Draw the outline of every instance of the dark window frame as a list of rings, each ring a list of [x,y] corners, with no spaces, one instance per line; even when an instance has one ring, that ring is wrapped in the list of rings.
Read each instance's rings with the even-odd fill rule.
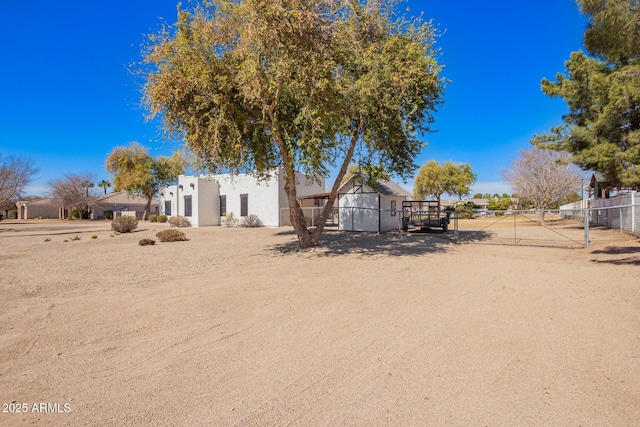
[[[240,197],[240,217],[244,217],[248,216],[248,194],[241,194]]]
[[[193,215],[192,196],[190,195],[185,195],[184,198],[184,216],[187,217],[192,217]]]
[[[225,216],[227,215],[226,200],[226,195],[220,195],[219,197],[220,209],[220,213],[219,211],[220,216]]]

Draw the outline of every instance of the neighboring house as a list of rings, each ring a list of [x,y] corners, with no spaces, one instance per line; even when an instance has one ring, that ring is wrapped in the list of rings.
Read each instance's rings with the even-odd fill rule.
[[[594,173],[591,178],[588,191],[590,192],[588,198],[591,198],[595,200],[602,199],[606,199],[610,197],[611,193],[612,185],[610,181],[606,180],[602,174],[598,173]]]
[[[146,206],[147,200],[143,198],[135,196],[131,196],[127,192],[113,193],[97,197],[95,203],[92,207],[93,213],[92,219],[105,219],[105,211],[112,211],[114,216],[118,216],[123,211],[135,211],[137,219],[141,219],[144,210]],[[59,199],[49,198],[38,198],[31,200],[21,200],[16,203],[17,209],[17,219],[24,219],[49,218],[60,219],[66,219],[70,217],[70,208],[64,207],[62,203]],[[160,204],[158,200],[153,200],[151,204],[151,209],[150,214],[158,214]]]
[[[69,217],[69,210],[62,207],[62,203],[60,200],[51,198],[36,198],[38,199],[26,200],[21,200],[16,202],[17,214],[17,219],[34,219],[38,218],[55,219],[65,219]]]
[[[489,199],[477,199],[473,199],[451,200],[445,200],[441,201],[441,209],[454,208],[458,205],[463,204],[463,205],[470,202],[477,206],[477,210],[485,211],[488,210]]]
[[[375,189],[362,183],[362,179],[354,175],[341,185],[338,191],[339,219],[339,229],[347,231],[368,231],[375,232],[397,230],[401,228],[402,208],[402,202],[409,199],[411,195],[408,191],[392,181],[384,180],[379,180]]]
[[[106,195],[98,196],[95,203],[93,214],[94,219],[105,219],[105,211],[112,211],[114,217],[118,216],[124,211],[135,211],[137,219],[141,219],[148,200],[142,197],[129,195],[128,192],[124,192],[111,193]],[[153,214],[158,215],[160,210],[160,202],[156,199],[152,199],[149,215]]]
[[[233,213],[239,220],[252,214],[257,215],[264,226],[276,227],[282,225],[288,225],[288,200],[284,187],[284,172],[282,168],[277,168],[266,181],[249,174],[232,175],[228,174],[192,176],[179,175],[178,184],[166,188],[161,191],[160,204],[160,212],[168,216],[184,216],[190,219],[192,226],[217,226],[222,224],[228,213]],[[324,192],[324,178],[314,180],[301,173],[296,172],[298,198]],[[280,214],[287,209],[287,214]]]

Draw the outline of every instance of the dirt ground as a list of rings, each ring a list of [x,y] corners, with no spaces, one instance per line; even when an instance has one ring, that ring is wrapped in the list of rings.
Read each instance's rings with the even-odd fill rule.
[[[289,228],[232,229],[221,227],[183,229],[190,241],[139,246],[140,238],[151,238],[167,225],[142,223],[136,232],[112,237],[108,222],[0,221],[0,425],[160,426],[165,425],[256,426],[419,426],[432,425],[497,426],[505,425],[620,426],[638,425],[640,418],[640,242],[626,238],[585,249],[570,249],[492,245],[457,245],[445,234],[380,235],[327,231],[322,247],[297,252],[295,236]]]

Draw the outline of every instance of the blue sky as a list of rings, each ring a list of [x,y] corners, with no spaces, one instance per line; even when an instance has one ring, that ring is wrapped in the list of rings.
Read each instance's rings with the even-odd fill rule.
[[[113,147],[136,141],[149,148],[152,155],[167,155],[181,147],[180,141],[169,141],[164,138],[158,123],[147,122],[140,104],[140,81],[130,73],[129,65],[139,60],[144,36],[157,30],[163,21],[173,23],[176,19],[176,2],[172,0],[132,0],[44,2],[28,0],[4,0],[2,9],[3,23],[0,29],[4,50],[0,78],[0,154],[30,156],[40,170],[28,189],[29,194],[46,195],[48,182],[70,173],[93,173],[97,181],[111,178],[104,168],[105,158]],[[424,0],[405,3],[401,7],[409,7],[412,14],[424,13],[424,17],[433,19],[440,33],[437,44],[441,50],[440,61],[445,67],[443,74],[449,81],[433,127],[438,133],[423,136],[429,144],[415,161],[419,166],[430,160],[468,162],[479,176],[472,192],[511,193],[500,174],[518,155],[518,149],[528,149],[533,134],[543,132],[559,122],[568,109],[561,100],[547,98],[539,89],[542,77],[554,78],[571,52],[581,48],[586,21],[572,0],[539,0],[534,2],[458,0]],[[411,190],[412,181],[402,184]]]

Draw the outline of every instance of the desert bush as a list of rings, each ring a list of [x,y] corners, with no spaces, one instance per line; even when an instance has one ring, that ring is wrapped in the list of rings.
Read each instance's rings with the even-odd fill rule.
[[[249,215],[243,219],[243,226],[246,227],[260,227],[263,225],[261,221],[258,216],[254,214]]]
[[[89,213],[87,210],[83,210],[73,209],[71,212],[71,217],[74,219],[89,219]]]
[[[182,231],[174,229],[168,229],[160,231],[155,236],[162,242],[167,242],[184,241],[188,240],[185,235]]]
[[[155,240],[146,238],[139,240],[139,245],[142,246],[151,245],[155,245]]]
[[[162,214],[163,215],[158,215],[157,220],[157,222],[162,223],[163,223],[167,222],[167,218],[168,219],[166,215]]]
[[[96,239],[99,237],[95,234],[93,234],[89,237],[92,239]]]
[[[183,216],[174,216],[169,219],[169,222],[171,226],[176,227],[190,227],[191,225],[189,219]]]
[[[152,222],[157,222],[158,220],[158,215],[152,214],[149,217],[149,221]]]
[[[237,225],[238,223],[238,219],[234,214],[233,212],[228,212],[224,220],[221,222],[228,227],[233,227]]]
[[[70,240],[74,241],[81,240],[80,236],[76,235],[75,237],[70,238]]]
[[[131,216],[119,216],[112,221],[111,226],[112,230],[122,233],[127,233],[132,231],[136,229],[138,225],[138,221],[135,217]]]

